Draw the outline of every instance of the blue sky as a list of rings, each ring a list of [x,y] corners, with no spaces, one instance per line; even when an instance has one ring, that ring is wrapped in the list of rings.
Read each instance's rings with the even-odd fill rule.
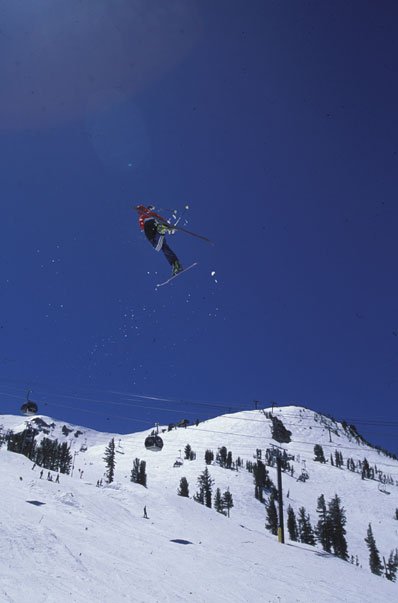
[[[3,7],[0,64],[5,92],[0,101],[0,148],[2,201],[1,252],[0,396],[2,412],[15,412],[30,388],[44,413],[100,429],[124,432],[150,427],[154,423],[214,416],[229,409],[254,408],[253,402],[298,403],[351,421],[372,441],[397,452],[398,334],[396,261],[398,212],[396,197],[398,174],[396,7],[394,3],[350,2],[192,1],[148,4],[98,0],[95,12],[72,0],[67,15],[50,10],[49,0],[42,0],[22,14],[11,1]],[[185,266],[197,260],[198,266],[160,290],[154,286],[169,275],[168,263],[152,249],[139,230],[133,206],[139,202],[180,209],[189,204],[187,227],[214,240],[214,247],[179,232],[168,241]],[[379,423],[361,426],[366,418]]]

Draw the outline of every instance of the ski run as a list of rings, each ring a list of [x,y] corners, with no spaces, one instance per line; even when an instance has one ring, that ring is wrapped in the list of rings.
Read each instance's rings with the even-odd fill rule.
[[[395,603],[398,599],[398,584],[372,574],[369,568],[369,551],[365,540],[370,523],[381,558],[387,558],[398,545],[398,461],[371,447],[341,424],[307,409],[291,406],[274,409],[273,413],[291,433],[291,443],[281,443],[273,439],[271,409],[247,411],[223,416],[184,428],[160,431],[164,446],[160,453],[145,450],[144,442],[151,430],[127,435],[102,433],[43,416],[37,417],[0,416],[3,436],[9,430],[20,432],[30,423],[41,430],[35,442],[45,437],[68,443],[73,460],[73,475],[60,474],[56,484],[56,473],[41,468],[23,455],[8,451],[5,442],[0,450],[0,470],[2,511],[0,521],[0,601],[6,603],[46,603],[199,602],[208,603],[261,601],[265,603]],[[346,513],[346,536],[349,560],[345,561],[324,551],[318,542],[315,546],[291,541],[286,526],[288,504],[298,517],[299,507],[304,507],[313,525],[318,521],[317,500],[323,493],[326,503],[337,494]],[[248,462],[255,463],[260,449],[262,457],[274,444],[287,450],[295,474],[282,473],[285,522],[285,545],[265,528],[266,516],[265,505],[255,498],[253,475],[246,467]],[[207,467],[213,481],[213,499],[217,487],[223,493],[229,489],[234,504],[228,517],[195,501],[193,497],[198,490],[197,479]],[[237,470],[222,467],[214,461],[207,466],[203,457],[208,449],[216,453],[223,446],[231,451],[234,463],[239,456],[243,463]],[[388,476],[387,482],[365,478],[347,468],[348,458],[357,464],[365,458],[382,476]],[[115,474],[113,483],[106,483],[104,453],[112,437],[115,443]],[[135,458],[146,462],[147,487],[129,481]],[[189,484],[189,498],[176,495],[183,476]],[[315,444],[322,446],[327,463],[314,462]],[[330,456],[335,457],[336,451],[345,459],[341,468],[331,464]],[[267,467],[271,480],[277,485],[276,467]],[[191,447],[193,461],[184,458],[187,444]],[[149,520],[143,518],[145,506]]]

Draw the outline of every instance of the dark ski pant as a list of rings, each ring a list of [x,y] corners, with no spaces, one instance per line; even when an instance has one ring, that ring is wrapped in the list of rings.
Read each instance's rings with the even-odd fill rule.
[[[176,255],[171,249],[166,242],[164,235],[160,235],[157,230],[156,223],[155,219],[151,219],[144,222],[144,231],[147,238],[154,248],[158,251],[162,250],[166,258],[170,265],[174,265],[174,262],[179,261]]]

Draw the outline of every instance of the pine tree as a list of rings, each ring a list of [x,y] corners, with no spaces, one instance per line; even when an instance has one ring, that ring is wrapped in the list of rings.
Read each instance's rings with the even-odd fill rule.
[[[388,562],[387,562],[386,566],[385,577],[389,580],[393,582],[395,582],[398,569],[398,549],[395,549],[395,551],[391,551]]]
[[[215,508],[217,512],[224,514],[224,507],[222,502],[222,498],[220,488],[218,488],[217,487],[216,492],[214,499],[214,508]]]
[[[184,451],[185,457],[186,460],[190,460],[191,451],[192,451],[190,444],[187,444],[185,447]]]
[[[272,534],[277,535],[278,531],[278,516],[275,503],[275,495],[272,493],[266,505],[266,514],[267,520],[265,526]]]
[[[145,487],[147,486],[147,482],[146,465],[146,461],[140,461],[138,479],[138,483],[144,486]]]
[[[317,502],[317,511],[319,518],[316,528],[316,534],[322,546],[323,550],[330,553],[331,551],[332,540],[330,520],[328,514],[326,506],[325,499],[323,494],[321,494]]]
[[[367,531],[367,536],[365,540],[369,550],[369,563],[371,572],[377,575],[382,575],[382,565],[380,557],[373,534],[370,522]]]
[[[105,455],[102,460],[105,460],[106,468],[105,476],[108,483],[112,483],[114,478],[115,464],[116,464],[115,457],[115,445],[114,438],[112,438],[109,443],[105,450]]]
[[[314,534],[310,521],[310,517],[306,512],[304,507],[300,507],[299,511],[298,522],[298,529],[301,542],[313,546],[316,544],[316,540]]]
[[[133,464],[133,469],[131,470],[131,474],[130,481],[134,483],[139,483],[140,467],[140,460],[139,458],[135,458]]]
[[[228,452],[226,447],[224,446],[223,446],[219,449],[218,454],[218,461],[221,467],[225,467],[227,463],[227,458]]]
[[[342,559],[347,560],[348,558],[347,544],[345,536],[346,532],[345,527],[346,521],[345,510],[340,506],[341,501],[337,494],[336,494],[332,500],[328,503],[328,515],[331,531],[331,543],[334,554]]]
[[[199,477],[197,481],[199,488],[199,492],[195,495],[194,499],[210,508],[211,508],[212,504],[212,488],[214,481],[211,476],[207,467]]]
[[[262,461],[258,460],[252,467],[254,476],[255,490],[255,498],[262,502],[263,502],[263,490],[270,482],[265,465]]]
[[[59,454],[59,469],[60,473],[65,474],[69,474],[71,469],[72,463],[72,456],[70,452],[70,449],[65,441],[60,445]]]
[[[336,451],[336,460],[337,458],[336,466],[338,466],[340,468],[344,466],[344,461],[343,454],[340,452],[342,451]]]
[[[213,462],[214,458],[214,454],[212,450],[207,449],[205,453],[205,461],[207,465],[209,465]]]
[[[317,444],[314,447],[314,452],[315,458],[314,460],[321,463],[326,463],[326,459],[325,458],[323,449],[321,445]]]
[[[37,446],[34,461],[40,466],[52,470],[54,464],[53,460],[54,454],[54,444],[52,440],[44,437],[41,441],[39,446]]]
[[[226,467],[229,469],[231,469],[233,461],[232,460],[232,452],[228,450],[226,462]]]
[[[189,497],[189,486],[186,477],[182,477],[180,481],[180,483],[179,490],[177,491],[179,496],[185,497]]]
[[[366,479],[365,478],[369,479],[370,477],[370,467],[368,462],[366,458],[365,457],[362,466],[362,479]]]
[[[230,509],[234,506],[232,494],[230,492],[228,488],[224,493],[222,497],[222,502],[223,506],[227,511],[227,516],[230,517]]]
[[[289,504],[287,511],[287,526],[290,540],[294,541],[298,541],[298,528],[296,519],[295,514],[293,508]]]

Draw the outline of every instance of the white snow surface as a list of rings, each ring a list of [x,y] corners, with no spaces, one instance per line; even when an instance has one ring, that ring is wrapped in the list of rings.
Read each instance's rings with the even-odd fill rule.
[[[245,468],[246,461],[255,462],[256,449],[264,450],[277,442],[271,438],[271,422],[262,409],[226,415],[192,426],[161,433],[164,444],[163,451],[156,453],[145,450],[144,441],[149,431],[126,435],[104,433],[66,424],[72,431],[66,436],[63,422],[39,416],[49,427],[45,436],[69,442],[75,459],[73,476],[60,475],[60,484],[46,480],[47,469],[40,480],[40,469],[24,456],[9,452],[4,445],[0,451],[0,473],[2,512],[0,518],[0,603],[31,603],[174,602],[183,601],[206,602],[325,603],[329,602],[370,603],[398,601],[398,584],[370,574],[365,536],[370,522],[381,555],[388,558],[390,551],[398,546],[398,521],[394,518],[398,500],[398,462],[355,439],[338,424],[308,409],[290,406],[273,410],[292,433],[292,441],[282,446],[294,456],[295,477],[283,473],[284,508],[291,504],[297,514],[299,507],[304,506],[315,525],[317,499],[322,492],[327,502],[337,493],[346,511],[348,552],[359,560],[359,567],[323,552],[320,546],[313,547],[290,541],[285,527],[286,544],[281,544],[265,527],[265,506],[254,498],[253,476]],[[228,518],[194,501],[198,477],[205,468],[204,454],[207,448],[215,453],[221,445],[231,450],[234,459],[241,457],[245,465],[237,472],[213,464],[208,467],[215,484],[223,492],[229,487],[235,503]],[[380,491],[376,480],[362,480],[359,474],[313,461],[315,443],[322,444],[327,459],[338,447],[346,459],[367,460],[394,480],[394,485],[383,486],[390,494]],[[104,477],[104,450],[113,436],[117,448],[115,482],[97,488],[96,481]],[[146,461],[147,488],[130,482],[130,474],[135,457]],[[30,419],[6,415],[0,417],[3,430],[20,431]],[[196,453],[196,460],[184,462],[179,468],[172,465],[188,443]],[[188,479],[191,498],[182,498],[176,494],[182,475]],[[296,479],[304,467],[310,478],[304,483]],[[269,468],[271,478],[277,485],[276,470]],[[145,505],[149,519],[142,518]]]

